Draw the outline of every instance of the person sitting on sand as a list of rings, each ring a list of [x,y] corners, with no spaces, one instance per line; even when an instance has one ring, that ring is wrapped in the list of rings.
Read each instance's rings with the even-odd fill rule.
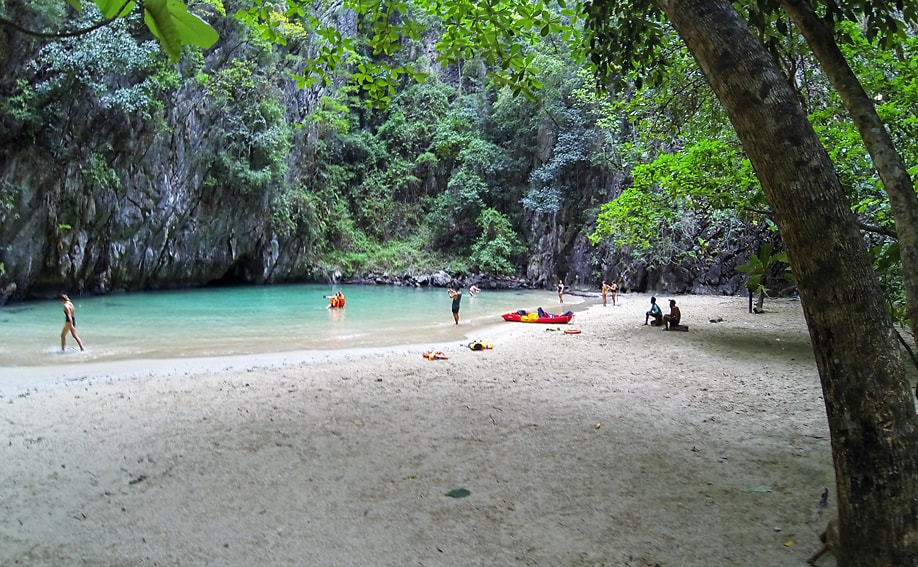
[[[676,301],[672,299],[669,300],[670,308],[670,313],[663,316],[664,330],[668,330],[672,327],[679,325],[681,317],[681,311],[676,305]]]
[[[650,317],[654,317],[654,321],[650,324],[653,326],[661,326],[663,323],[663,315],[661,310],[657,303],[655,297],[651,297],[651,306],[650,310],[645,313],[645,321],[644,325],[647,325]]]

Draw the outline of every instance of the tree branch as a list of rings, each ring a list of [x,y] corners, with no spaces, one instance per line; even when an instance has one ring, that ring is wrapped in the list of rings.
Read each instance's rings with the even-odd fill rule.
[[[24,34],[44,39],[61,39],[85,35],[112,23],[118,18],[120,13],[134,0],[125,0],[114,16],[96,23],[89,27],[71,31],[50,33],[40,32],[27,29],[0,15],[0,25],[4,25]]]
[[[869,225],[861,221],[857,221],[858,226],[861,230],[878,234],[886,236],[897,240],[897,235],[896,230],[880,226],[873,225]]]

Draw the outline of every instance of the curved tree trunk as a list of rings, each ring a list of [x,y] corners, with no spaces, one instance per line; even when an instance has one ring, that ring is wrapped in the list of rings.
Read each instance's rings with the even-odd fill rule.
[[[840,96],[858,130],[884,186],[889,199],[892,214],[895,220],[897,237],[900,247],[908,314],[914,339],[918,342],[918,196],[906,167],[897,151],[887,130],[878,115],[874,104],[851,69],[837,45],[831,31],[821,22],[809,3],[804,0],[781,0],[782,7],[800,30],[829,80]]]
[[[918,555],[918,420],[890,316],[863,240],[830,158],[821,145],[796,97],[769,56],[727,0],[657,0],[697,61],[731,119],[772,206],[797,279],[822,384],[831,436],[837,484],[841,539],[838,566],[913,566]]]

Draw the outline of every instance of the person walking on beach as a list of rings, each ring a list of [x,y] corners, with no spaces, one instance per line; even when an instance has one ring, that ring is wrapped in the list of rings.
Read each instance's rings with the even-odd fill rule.
[[[613,306],[616,306],[616,301],[618,288],[617,284],[614,280],[609,287],[610,287],[609,291],[610,291],[612,302],[613,302]]]
[[[563,295],[565,287],[563,280],[564,279],[559,279],[557,287],[557,293],[561,304],[562,303],[563,305]]]
[[[65,323],[61,335],[61,350],[64,351],[66,346],[66,334],[71,334],[78,344],[81,351],[84,351],[84,346],[76,331],[75,308],[69,297],[63,293],[59,298],[63,305],[63,309],[65,314]]]
[[[460,304],[462,296],[461,289],[457,286],[450,288],[448,290],[449,297],[452,299],[452,304],[451,309],[456,326],[459,324],[459,316]]]
[[[602,296],[603,306],[607,306],[607,295],[610,289],[610,286],[605,282],[607,281],[603,280],[601,286],[601,292]]]

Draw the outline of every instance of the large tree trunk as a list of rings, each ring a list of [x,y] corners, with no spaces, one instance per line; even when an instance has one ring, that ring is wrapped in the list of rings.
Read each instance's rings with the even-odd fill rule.
[[[892,324],[866,249],[831,161],[811,127],[797,99],[766,52],[727,0],[657,0],[691,51],[729,115],[770,201],[796,276],[820,374],[832,439],[842,544],[838,565],[873,566],[914,565],[918,558],[918,419]]]
[[[910,176],[885,127],[878,115],[874,104],[851,69],[836,43],[831,30],[827,28],[817,16],[809,3],[804,0],[781,0],[781,5],[803,35],[827,77],[840,96],[854,122],[879,174],[888,196],[900,247],[908,314],[914,339],[918,342],[918,197]]]

